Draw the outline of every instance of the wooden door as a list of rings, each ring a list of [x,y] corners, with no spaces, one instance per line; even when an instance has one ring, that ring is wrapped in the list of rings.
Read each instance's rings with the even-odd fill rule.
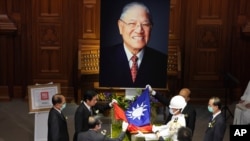
[[[39,83],[43,83],[41,84],[52,82],[61,84],[62,94],[66,95],[67,98],[70,99],[74,98],[75,87],[77,86],[75,79],[77,75],[77,52],[78,20],[78,11],[79,5],[78,1],[66,0],[32,0],[32,47],[30,48],[31,54],[29,54],[31,59],[32,76],[31,78],[32,84]]]
[[[230,37],[231,29],[229,28],[231,20],[230,13],[230,0],[189,0],[182,3],[187,6],[185,8],[185,35],[184,39],[185,43],[185,53],[184,66],[182,71],[184,72],[183,86],[191,88],[193,95],[192,97],[197,101],[206,101],[207,103],[207,98],[213,95],[216,95],[223,98],[225,93],[224,78],[226,73],[231,71],[229,70],[230,60],[229,56],[230,46]]]

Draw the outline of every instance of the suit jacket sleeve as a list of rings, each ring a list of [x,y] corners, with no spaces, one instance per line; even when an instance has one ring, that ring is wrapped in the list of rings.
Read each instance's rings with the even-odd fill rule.
[[[163,95],[157,92],[156,93],[154,96],[156,99],[164,105],[167,106],[169,105],[169,99]]]
[[[106,105],[100,104],[97,103],[93,108],[93,110],[97,110],[97,109],[101,111],[99,112],[103,113],[105,110],[110,109],[112,108],[109,106],[109,103],[104,104]],[[96,112],[95,114],[97,114]]]

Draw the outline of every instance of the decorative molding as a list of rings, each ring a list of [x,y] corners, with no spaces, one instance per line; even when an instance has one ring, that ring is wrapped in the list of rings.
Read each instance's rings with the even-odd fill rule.
[[[218,48],[219,42],[219,41],[221,34],[218,26],[200,26],[198,32],[198,46],[196,47],[201,48]]]
[[[81,46],[78,52],[79,52],[79,59],[78,57],[79,61],[78,68],[81,72],[81,74],[99,74],[99,52],[100,52],[98,47],[85,47],[83,44],[82,47]]]
[[[180,50],[178,46],[169,46],[168,49],[168,53],[167,68],[167,74],[173,76],[178,76],[181,70],[181,54]]]
[[[52,24],[50,25],[41,25],[40,30],[40,35],[41,33],[40,38],[41,36],[40,41],[40,45],[47,46],[59,46],[60,44],[60,40],[58,40],[62,38],[60,37],[61,33],[60,30],[59,32],[60,27],[56,27],[56,26]]]
[[[17,29],[16,25],[12,22],[8,16],[9,15],[6,15],[0,14],[0,34],[4,34],[13,33],[16,31],[17,31]]]
[[[243,26],[241,26],[241,33],[246,36],[249,37],[250,37],[250,21],[246,22],[247,23]]]
[[[247,19],[249,18],[245,15],[238,15],[238,19],[237,23],[240,28],[240,34],[241,34],[245,37],[250,37],[250,19]]]
[[[82,13],[79,15],[82,15],[82,21],[85,23],[82,25],[83,31],[82,38],[85,39],[90,39],[95,40],[101,38],[99,37],[100,27],[100,0],[83,0],[83,6]]]

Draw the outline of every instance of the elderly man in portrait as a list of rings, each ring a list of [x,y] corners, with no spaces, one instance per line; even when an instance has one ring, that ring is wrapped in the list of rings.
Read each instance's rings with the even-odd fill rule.
[[[151,84],[152,87],[159,88],[165,88],[166,86],[167,59],[167,55],[157,50],[152,47],[148,47],[148,44],[153,26],[152,16],[148,8],[145,4],[137,2],[132,2],[125,5],[119,18],[117,22],[120,34],[123,40],[123,42],[113,46],[109,47],[101,47],[100,58],[100,86],[109,87],[143,87],[148,84]]]

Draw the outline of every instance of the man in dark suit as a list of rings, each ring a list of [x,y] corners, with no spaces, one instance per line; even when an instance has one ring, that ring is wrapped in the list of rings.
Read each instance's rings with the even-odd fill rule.
[[[66,106],[65,98],[63,95],[59,94],[55,94],[54,96],[53,94],[52,101],[53,106],[50,110],[48,118],[48,135],[47,137],[48,141],[69,141],[69,136],[67,127],[67,123],[65,118],[63,114],[62,115],[62,111]]]
[[[74,141],[77,141],[77,137],[78,133],[85,131],[86,131],[89,129],[88,124],[88,118],[91,116],[97,115],[99,112],[101,113],[105,111],[106,110],[111,108],[113,103],[118,101],[113,99],[112,102],[108,103],[104,105],[100,105],[96,104],[98,100],[98,93],[94,90],[88,90],[84,92],[83,96],[83,100],[76,110],[75,115],[75,126]]]
[[[152,28],[153,24],[151,15],[149,10],[143,3],[133,2],[128,4],[124,7],[119,20],[118,19],[118,24],[119,30],[123,40],[123,43],[116,45],[112,47],[101,47],[100,58],[100,86],[109,87],[143,87],[147,84],[151,84],[152,87],[159,88],[166,88],[167,57],[166,54],[160,52],[154,49],[147,46],[147,44],[149,41]],[[137,59],[133,61],[132,57]]]
[[[217,97],[212,97],[209,99],[208,106],[208,111],[212,113],[212,115],[209,121],[207,129],[206,129],[203,141],[223,141],[223,139],[225,132],[226,128],[226,124],[225,119],[222,113],[221,112],[222,105],[221,100]]]
[[[95,118],[97,117],[90,116],[88,121],[88,125],[90,129],[87,131],[79,133],[78,138],[78,140],[76,141],[122,141],[124,139],[125,135],[128,125],[128,123],[124,121],[123,120],[122,127],[122,131],[119,136],[120,137],[114,138],[113,139],[108,137],[107,136],[100,133],[99,132],[100,128],[101,130],[101,124],[102,124],[100,120],[101,119]]]

